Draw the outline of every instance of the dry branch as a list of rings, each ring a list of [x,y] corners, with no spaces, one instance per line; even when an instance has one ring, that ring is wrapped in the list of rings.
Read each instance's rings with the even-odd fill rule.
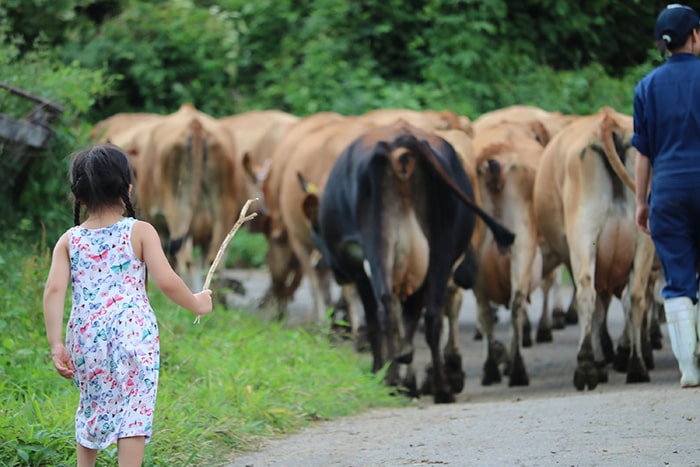
[[[204,283],[203,290],[207,290],[209,288],[213,275],[222,259],[230,242],[239,228],[246,222],[256,217],[257,213],[255,212],[249,215],[247,215],[248,208],[253,201],[257,201],[259,199],[257,198],[247,200],[241,211],[238,219],[235,223],[232,228],[223,241],[208,272]],[[197,316],[194,322],[196,325],[200,320],[200,316]]]

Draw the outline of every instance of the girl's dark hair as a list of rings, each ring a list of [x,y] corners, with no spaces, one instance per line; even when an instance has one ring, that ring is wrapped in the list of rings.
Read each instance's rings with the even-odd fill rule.
[[[135,213],[129,197],[129,186],[133,181],[132,168],[128,156],[118,147],[108,144],[92,146],[73,155],[69,178],[71,185],[71,191],[75,198],[74,213],[75,226],[80,224],[80,212],[81,204],[85,205],[88,211],[92,211],[105,207],[115,205],[120,199],[125,203],[127,215],[135,218]]]

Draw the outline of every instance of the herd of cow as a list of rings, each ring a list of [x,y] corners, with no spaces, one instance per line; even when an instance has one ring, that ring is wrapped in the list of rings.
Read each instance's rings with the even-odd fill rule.
[[[248,228],[265,234],[268,241],[267,264],[271,279],[268,296],[276,301],[280,318],[304,276],[312,286],[315,317],[323,323],[329,306],[347,306],[354,333],[361,319],[352,305],[356,293],[363,306],[375,372],[388,363],[385,380],[414,394],[431,392],[436,402],[452,402],[465,383],[457,335],[457,321],[463,289],[472,289],[477,299],[479,327],[488,347],[481,383],[500,381],[498,343],[494,340],[492,306],[503,305],[511,310],[512,340],[506,358],[510,385],[528,385],[528,376],[521,350],[530,340],[526,307],[531,291],[542,286],[546,299],[558,268],[567,267],[573,279],[580,336],[574,382],[576,389],[592,388],[606,380],[608,363],[627,373],[627,382],[649,381],[648,369],[653,368],[651,326],[656,318],[652,295],[658,273],[652,241],[634,227],[634,151],[630,146],[632,118],[605,107],[593,115],[566,115],[528,106],[514,106],[487,113],[473,121],[450,111],[380,109],[353,117],[325,111],[302,118],[275,110],[254,111],[215,119],[187,104],[171,115],[119,113],[95,125],[94,138],[122,147],[132,159],[136,182],[136,207],[140,216],[153,223],[175,268],[195,288],[201,285],[201,276],[247,200],[258,197],[257,218]],[[433,364],[426,382],[419,390],[412,364],[413,338],[422,317]],[[606,328],[606,311],[614,295],[622,299],[626,325],[616,350]],[[552,314],[545,299],[536,339],[551,340]],[[330,295],[332,279],[342,286],[342,297],[334,304]],[[443,316],[449,320],[447,345],[440,351]],[[198,265],[192,249],[200,248]]]

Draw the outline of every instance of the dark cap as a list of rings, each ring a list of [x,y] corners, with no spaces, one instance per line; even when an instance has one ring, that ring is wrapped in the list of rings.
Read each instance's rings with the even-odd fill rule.
[[[655,27],[654,35],[657,40],[664,40],[670,49],[683,45],[683,44],[694,28],[700,27],[700,16],[691,8],[685,5],[679,4],[670,4],[658,15]]]

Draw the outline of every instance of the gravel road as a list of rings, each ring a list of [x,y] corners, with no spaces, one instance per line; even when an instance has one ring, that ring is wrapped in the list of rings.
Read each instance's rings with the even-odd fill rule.
[[[465,387],[455,404],[435,405],[430,398],[415,399],[409,408],[376,410],[365,414],[317,423],[300,432],[283,438],[261,441],[254,451],[236,454],[228,467],[245,466],[261,467],[266,466],[506,466],[695,466],[700,465],[700,389],[680,389],[678,372],[664,325],[664,348],[655,352],[655,369],[651,371],[651,383],[625,384],[625,376],[609,369],[610,381],[591,391],[577,392],[572,383],[579,329],[574,325],[554,333],[554,342],[524,349],[524,357],[530,377],[530,387],[509,388],[505,382],[486,387],[480,385],[484,351],[482,343],[474,340],[475,305],[472,294],[466,292],[461,317],[461,346],[467,378]],[[247,296],[234,298],[234,305],[249,306],[263,294],[268,278],[260,271],[235,271],[235,275],[246,283]],[[290,307],[290,326],[311,320],[307,310],[309,295],[308,284],[303,283]],[[619,302],[614,301],[610,311],[609,328],[614,340],[622,330],[622,312]],[[507,311],[500,309],[496,333],[503,342],[507,341],[509,328]],[[429,360],[423,334],[418,334],[416,358],[421,369]],[[529,316],[536,325],[541,296],[534,294]],[[571,291],[563,290],[564,301]]]

